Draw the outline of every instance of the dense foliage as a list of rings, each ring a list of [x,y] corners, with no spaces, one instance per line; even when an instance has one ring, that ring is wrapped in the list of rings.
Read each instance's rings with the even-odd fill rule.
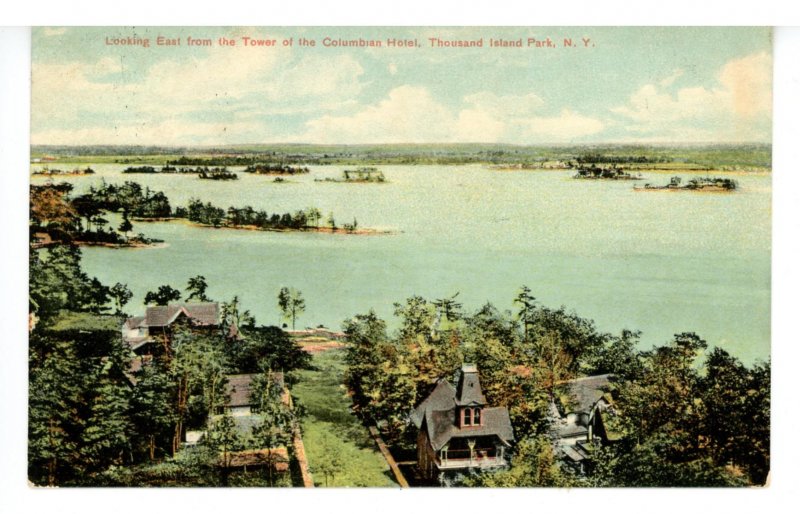
[[[468,316],[454,297],[431,301],[416,296],[394,306],[401,327],[390,335],[384,322],[372,312],[355,316],[344,324],[349,340],[346,381],[359,414],[370,423],[377,423],[397,449],[413,446],[414,431],[407,418],[412,408],[425,398],[439,378],[453,379],[462,362],[477,362],[488,404],[508,407],[517,442],[511,470],[463,478],[465,484],[500,486],[706,486],[763,484],[769,469],[769,364],[759,363],[749,368],[717,347],[701,357],[708,344],[694,333],[677,334],[672,342],[648,351],[637,350],[639,333],[624,329],[618,336],[598,332],[592,322],[562,308],[554,309],[540,305],[524,286],[516,297],[517,313],[501,312],[489,303]],[[581,477],[560,464],[553,442],[551,406],[564,394],[565,381],[577,377],[608,373],[614,375],[613,407],[608,413],[606,427],[613,436],[608,445],[596,451],[593,473]]]
[[[226,210],[215,206],[209,202],[204,203],[198,199],[191,199],[186,208],[180,207],[175,210],[175,217],[188,219],[193,222],[216,227],[224,226],[237,227],[254,227],[265,230],[285,229],[300,230],[318,226],[321,215],[318,209],[312,208],[306,210],[280,214],[276,213],[271,214],[263,210],[256,210],[249,206],[241,208],[230,207]]]
[[[38,485],[232,485],[243,479],[231,476],[219,454],[250,444],[284,444],[294,428],[294,414],[282,400],[282,390],[275,388],[272,371],[288,372],[309,365],[309,355],[280,328],[257,326],[254,319],[235,300],[222,305],[223,321],[221,329],[205,329],[186,323],[176,324],[151,354],[137,358],[122,340],[119,329],[125,317],[106,314],[114,305],[120,314],[131,293],[123,283],[110,288],[82,272],[80,250],[75,246],[55,245],[31,252],[30,305],[32,320],[29,349],[29,480]],[[261,420],[246,440],[231,432],[224,418],[213,415],[224,402],[226,374],[259,373],[255,386]],[[185,429],[207,430],[207,442],[191,452],[178,452]],[[194,300],[205,300],[206,279],[199,275],[189,280],[186,296]],[[268,468],[260,478],[250,476],[246,485],[278,485],[279,479]],[[229,331],[231,324],[241,325],[241,330]]]

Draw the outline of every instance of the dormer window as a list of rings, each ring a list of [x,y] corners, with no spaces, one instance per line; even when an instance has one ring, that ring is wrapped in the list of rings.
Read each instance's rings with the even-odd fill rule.
[[[481,415],[481,407],[465,407],[461,409],[461,427],[478,426],[482,426]]]

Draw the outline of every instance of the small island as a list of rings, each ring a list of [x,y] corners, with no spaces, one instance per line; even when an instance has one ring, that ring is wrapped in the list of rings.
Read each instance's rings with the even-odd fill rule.
[[[733,179],[717,177],[696,177],[691,179],[686,183],[682,185],[682,179],[677,176],[673,176],[670,180],[669,184],[662,186],[657,186],[647,183],[642,187],[633,186],[635,191],[685,191],[708,192],[732,192],[736,190],[738,186],[737,182]]]
[[[528,170],[558,170],[571,169],[573,164],[560,161],[539,161],[533,162],[525,161],[525,162],[494,164],[489,165],[488,168],[492,170],[505,171]]]
[[[305,167],[295,167],[283,164],[271,163],[259,163],[252,165],[248,165],[243,172],[264,175],[286,175],[305,174],[310,172],[309,168]]]
[[[335,178],[315,179],[315,181],[322,182],[364,183],[382,183],[386,182],[383,172],[374,167],[360,167],[354,170],[344,170],[342,174],[342,178]]]
[[[577,173],[572,177],[576,179],[605,180],[640,180],[643,178],[641,174],[633,175],[616,166],[608,167],[598,167],[593,165],[591,166],[577,169]]]
[[[236,180],[239,178],[237,174],[230,171],[224,167],[216,167],[211,169],[205,168],[200,171],[198,175],[199,179],[220,180]]]
[[[156,168],[152,166],[139,166],[137,167],[129,167],[124,169],[122,173],[127,174],[151,174],[160,173],[164,172],[162,167],[162,171],[156,170]]]
[[[46,166],[38,170],[33,171],[33,175],[56,176],[77,176],[94,174],[95,173],[93,169],[89,167],[83,168],[85,169],[76,168],[70,171],[66,171],[58,169],[51,169]]]

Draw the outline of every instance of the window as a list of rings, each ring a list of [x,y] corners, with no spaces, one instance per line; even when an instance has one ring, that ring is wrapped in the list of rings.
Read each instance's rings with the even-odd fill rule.
[[[481,425],[481,409],[476,407],[473,411],[473,424],[476,425]]]
[[[463,421],[462,426],[469,426],[472,424],[471,411],[472,409],[468,408],[464,408],[463,411]]]

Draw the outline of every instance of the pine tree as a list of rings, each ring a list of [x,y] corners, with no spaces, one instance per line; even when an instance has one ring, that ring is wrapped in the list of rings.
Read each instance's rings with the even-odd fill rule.
[[[81,401],[81,388],[75,377],[80,377],[78,360],[72,347],[68,343],[56,342],[49,353],[45,354],[38,367],[30,370],[28,450],[29,479],[35,483],[52,486],[57,485],[79,471],[77,453],[78,443],[76,435],[82,429],[83,423],[79,416],[79,408]]]

